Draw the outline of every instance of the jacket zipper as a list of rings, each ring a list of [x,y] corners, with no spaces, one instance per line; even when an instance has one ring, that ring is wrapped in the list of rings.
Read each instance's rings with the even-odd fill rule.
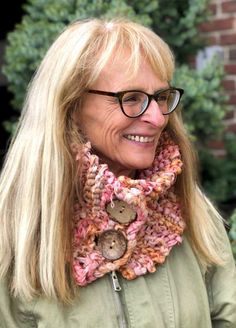
[[[127,328],[127,325],[123,308],[119,292],[122,290],[117,276],[115,271],[112,271],[110,274],[112,282],[114,298],[118,316],[119,328]]]

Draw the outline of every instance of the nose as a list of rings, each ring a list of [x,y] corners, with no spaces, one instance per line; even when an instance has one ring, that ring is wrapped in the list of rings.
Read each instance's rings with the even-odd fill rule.
[[[161,111],[157,102],[156,102],[153,98],[144,114],[140,116],[140,120],[143,121],[144,121],[156,127],[162,127],[165,125],[167,117],[163,115]]]

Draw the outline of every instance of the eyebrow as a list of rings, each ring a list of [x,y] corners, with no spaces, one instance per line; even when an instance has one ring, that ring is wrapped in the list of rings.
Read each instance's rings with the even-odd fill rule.
[[[149,93],[148,91],[141,87],[137,87],[133,86],[131,87],[127,86],[126,88],[122,88],[122,90],[118,90],[114,92],[130,91],[135,91],[133,90],[137,91]],[[155,93],[169,88],[171,87],[168,83],[168,85],[160,87],[160,88],[155,89],[153,93]]]

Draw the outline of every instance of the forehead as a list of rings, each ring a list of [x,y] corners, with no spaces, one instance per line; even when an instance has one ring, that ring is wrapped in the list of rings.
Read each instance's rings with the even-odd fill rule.
[[[124,50],[120,52],[111,56],[102,70],[93,86],[102,90],[107,90],[116,91],[127,90],[131,88],[146,88],[149,84],[154,86],[157,84],[156,88],[161,83],[166,86],[167,81],[163,80],[157,70],[153,68],[148,60],[145,56],[141,54],[136,58],[136,62],[134,62],[129,58],[131,58],[129,50]]]

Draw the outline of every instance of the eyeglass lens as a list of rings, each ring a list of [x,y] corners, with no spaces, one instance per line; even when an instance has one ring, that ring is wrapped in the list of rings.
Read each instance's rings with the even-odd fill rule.
[[[122,100],[122,106],[124,111],[127,116],[134,117],[140,115],[141,113],[145,111],[151,100],[151,98],[149,101],[149,96],[142,92],[134,91],[130,91],[132,92],[127,92],[123,95]],[[165,90],[161,92],[159,92],[153,97],[156,101],[157,102],[159,107],[163,114],[167,114],[171,112],[175,109],[178,104],[180,97],[180,95],[179,91],[174,89],[169,89],[171,90]]]

